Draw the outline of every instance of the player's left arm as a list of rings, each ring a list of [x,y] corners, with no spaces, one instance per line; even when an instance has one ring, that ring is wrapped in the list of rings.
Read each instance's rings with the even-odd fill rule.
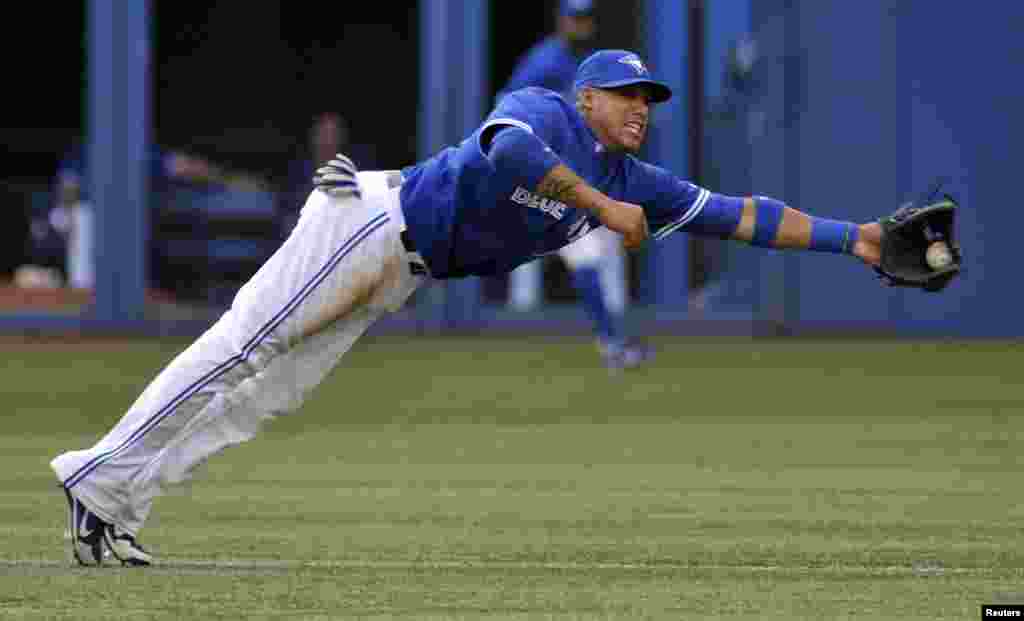
[[[810,215],[771,198],[758,196],[743,198],[740,220],[729,238],[762,246],[781,249],[798,249],[822,251],[856,256],[869,265],[877,265],[880,258],[881,226],[877,222],[858,224],[851,222],[826,219]]]
[[[652,223],[653,239],[660,239],[679,229],[699,235],[738,240],[760,247],[807,250],[854,256],[873,268],[887,285],[919,288],[929,292],[940,292],[961,272],[962,253],[955,235],[956,201],[949,195],[938,197],[939,187],[933,188],[926,198],[903,205],[893,213],[876,221],[861,223],[823,218],[805,213],[775,199],[763,196],[733,197],[714,193],[682,180],[663,169],[639,163],[632,168],[634,185],[632,192],[642,197],[646,215]]]
[[[702,236],[742,241],[755,246],[782,249],[799,249],[852,255],[875,267],[880,261],[882,230],[878,222],[862,224],[816,217],[793,208],[778,200],[763,196],[736,197],[715,193],[683,180],[665,169],[635,160],[628,160],[631,190],[639,199],[652,223],[652,239],[659,240],[678,230]]]

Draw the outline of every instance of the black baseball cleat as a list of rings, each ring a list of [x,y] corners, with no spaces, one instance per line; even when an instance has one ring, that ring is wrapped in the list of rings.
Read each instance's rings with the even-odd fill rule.
[[[98,566],[103,564],[104,552],[104,534],[108,524],[90,511],[66,489],[64,489],[68,504],[69,514],[69,531],[73,556],[79,565],[88,566]]]
[[[148,566],[153,564],[153,556],[138,543],[132,535],[112,524],[106,524],[102,534],[113,556],[127,566]]]

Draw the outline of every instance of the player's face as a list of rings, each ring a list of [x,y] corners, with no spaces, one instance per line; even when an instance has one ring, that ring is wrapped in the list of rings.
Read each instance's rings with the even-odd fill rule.
[[[633,153],[639,150],[647,135],[651,97],[649,89],[641,84],[612,89],[590,89],[589,106],[587,118],[591,127],[602,143],[610,151],[623,151]]]

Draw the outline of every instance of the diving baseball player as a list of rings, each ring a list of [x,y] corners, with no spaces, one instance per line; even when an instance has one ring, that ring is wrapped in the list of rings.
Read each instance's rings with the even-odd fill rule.
[[[636,367],[651,356],[651,350],[640,342],[627,338],[622,325],[627,301],[625,274],[626,263],[621,236],[606,228],[601,228],[559,249],[556,253],[568,268],[573,286],[594,326],[599,352],[606,366],[612,370]],[[535,85],[558,92],[571,101],[576,68],[596,33],[595,0],[561,0],[558,8],[557,31],[534,46],[519,60],[508,82],[499,94],[498,99],[510,92]],[[537,305],[543,286],[543,261],[532,261],[522,265],[509,274],[509,303],[513,308],[526,309]]]
[[[602,50],[588,57],[577,70],[573,102],[545,89],[529,88],[506,95],[486,120],[468,139],[398,173],[361,173],[342,155],[317,171],[316,184],[290,237],[238,293],[230,309],[206,332],[165,367],[117,423],[94,447],[59,454],[50,463],[67,496],[73,553],[80,564],[102,564],[105,545],[122,564],[149,565],[154,557],[136,541],[157,496],[219,451],[251,439],[266,420],[296,410],[364,331],[381,316],[400,307],[415,289],[432,280],[503,273],[605,227],[622,235],[627,248],[639,248],[647,239],[660,240],[676,231],[734,239],[769,248],[795,248],[852,255],[871,265],[879,265],[882,236],[880,223],[857,224],[811,217],[767,196],[733,197],[713,193],[634,157],[647,136],[650,105],[670,99],[670,88],[653,78],[638,55],[624,50]]]

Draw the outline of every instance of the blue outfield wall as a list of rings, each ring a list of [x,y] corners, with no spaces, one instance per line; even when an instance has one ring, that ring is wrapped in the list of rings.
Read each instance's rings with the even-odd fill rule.
[[[692,168],[687,156],[688,141],[684,138],[690,133],[687,108],[690,24],[687,4],[676,0],[646,0],[643,10],[647,49],[642,51],[658,77],[669,85],[674,93],[672,99],[652,109],[652,123],[657,129],[648,139],[646,157],[682,177],[690,177]],[[656,305],[666,310],[685,311],[689,290],[689,258],[687,233],[676,233],[663,241],[646,247],[640,282],[640,303]]]
[[[1018,244],[1010,237],[1022,228],[1024,217],[1010,196],[1018,167],[1011,148],[1024,137],[1020,108],[1024,101],[1024,86],[1016,76],[1024,62],[1024,5],[1005,3],[969,4],[948,2],[792,2],[770,0],[754,3],[751,21],[762,52],[755,71],[760,74],[755,102],[765,120],[763,133],[752,141],[754,190],[774,195],[817,215],[861,221],[875,219],[925,190],[939,174],[951,178],[948,188],[962,204],[958,228],[966,253],[964,275],[939,296],[905,289],[881,289],[868,270],[842,257],[791,254],[780,260],[768,254],[761,268],[764,285],[781,284],[785,319],[794,327],[880,325],[899,332],[967,336],[1019,336],[1022,332],[1017,319],[1021,303],[1012,253]]]
[[[767,333],[779,326],[794,332],[821,329],[922,335],[1019,337],[1024,333],[1016,321],[1021,306],[1012,256],[1023,216],[1011,196],[1017,165],[1011,148],[1024,137],[1024,87],[1017,75],[1024,64],[1024,4],[909,1],[820,2],[812,0],[733,0],[741,10],[726,12],[722,3],[708,2],[708,36],[737,36],[748,23],[759,53],[743,112],[730,132],[736,139],[714,145],[715,158],[742,171],[722,180],[724,192],[752,191],[776,196],[816,215],[861,221],[874,220],[926,188],[937,175],[950,176],[949,190],[962,202],[959,231],[966,253],[965,274],[941,295],[880,287],[869,270],[844,257],[752,250],[730,250],[728,279],[740,284],[742,303],[709,323],[679,307],[686,287],[651,297],[668,304],[636,309],[631,316],[646,323],[639,330],[720,333]],[[486,3],[421,0],[424,33],[440,34],[421,50],[420,154],[426,154],[457,140],[485,111],[486,65],[452,63],[468,51],[488,48]],[[382,321],[381,330],[436,332],[448,329],[534,331],[586,329],[582,313],[543,312],[512,317],[498,309],[479,307],[479,283],[472,281],[438,288],[417,310]],[[112,270],[98,312],[88,317],[0,315],[0,331],[124,331],[158,334],[197,333],[203,325],[140,319],[138,273]],[[648,29],[674,40],[650,45],[655,59],[683,52],[688,23],[669,0],[646,0]],[[127,122],[109,138],[108,162],[131,152],[145,131],[147,107],[144,97],[132,100]],[[130,25],[106,12],[102,15],[122,46],[144,38],[145,12],[133,13]],[[708,90],[713,94],[723,87],[716,67],[728,45],[708,40]],[[453,104],[453,98],[438,95],[465,91],[475,84],[477,105]],[[131,57],[122,70],[141,84],[140,57]],[[94,79],[92,98],[125,84]],[[135,183],[117,189],[129,205],[139,191]],[[111,67],[115,60],[97,44],[93,57]],[[91,0],[95,21],[111,0]],[[687,256],[681,255],[663,269],[678,271]],[[682,91],[683,67],[678,64],[671,72]],[[688,165],[679,153],[667,153],[678,168]],[[141,227],[137,219],[121,220],[121,226]],[[106,108],[93,104],[97,124]],[[679,285],[678,281],[653,280],[662,287]]]
[[[88,7],[89,88],[88,99],[88,159],[90,165],[86,182],[94,202],[98,207],[95,247],[96,255],[96,302],[93,312],[99,319],[111,321],[134,321],[142,319],[146,268],[146,226],[148,185],[145,171],[147,136],[150,130],[150,109],[149,100],[150,6],[147,0],[119,4],[113,0],[90,0]]]

